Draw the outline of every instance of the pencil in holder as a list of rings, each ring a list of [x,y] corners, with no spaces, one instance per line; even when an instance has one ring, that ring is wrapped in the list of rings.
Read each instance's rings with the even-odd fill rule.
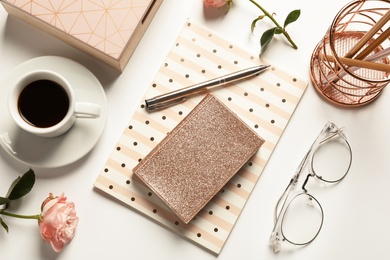
[[[312,82],[316,90],[326,99],[332,103],[342,106],[349,107],[355,107],[367,104],[374,100],[379,96],[390,81],[390,62],[389,58],[390,50],[390,2],[387,0],[358,0],[350,3],[340,10],[336,16],[323,39],[318,43],[313,52],[310,63],[310,74]]]

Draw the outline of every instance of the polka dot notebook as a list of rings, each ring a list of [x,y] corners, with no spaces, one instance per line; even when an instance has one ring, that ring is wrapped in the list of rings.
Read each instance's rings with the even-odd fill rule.
[[[180,104],[158,111],[150,113],[146,111],[143,100],[124,131],[94,184],[98,188],[172,231],[216,254],[220,253],[262,172],[307,86],[307,82],[288,74],[272,65],[271,68],[258,76],[236,83],[211,89],[213,94],[235,113],[265,141],[262,147],[196,216],[188,224],[184,224],[164,203],[133,174],[133,169],[206,95],[197,95]],[[146,94],[145,99],[246,68],[260,64],[259,59],[245,50],[229,42],[208,29],[190,21],[187,21],[178,37],[176,42],[167,56]]]

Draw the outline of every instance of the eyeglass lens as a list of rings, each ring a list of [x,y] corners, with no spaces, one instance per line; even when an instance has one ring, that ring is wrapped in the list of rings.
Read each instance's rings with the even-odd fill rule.
[[[321,145],[314,151],[311,163],[311,169],[316,176],[327,182],[335,182],[339,181],[344,178],[348,171],[350,167],[352,158],[350,148],[348,144],[344,139],[340,138],[332,138]]]
[[[323,219],[323,212],[321,207],[317,200],[313,197],[305,193],[301,193],[296,195],[289,205],[283,217],[282,224],[282,232],[285,239],[291,243],[298,245],[302,245],[306,244],[310,242],[316,237],[320,230],[322,225]]]

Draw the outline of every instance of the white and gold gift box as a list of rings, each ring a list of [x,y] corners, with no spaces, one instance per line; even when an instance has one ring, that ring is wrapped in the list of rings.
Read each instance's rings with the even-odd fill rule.
[[[163,0],[127,0],[105,1],[69,0],[0,0],[5,9],[9,14],[17,17],[41,30],[50,34],[75,47],[110,65],[119,71],[123,71],[131,56]]]

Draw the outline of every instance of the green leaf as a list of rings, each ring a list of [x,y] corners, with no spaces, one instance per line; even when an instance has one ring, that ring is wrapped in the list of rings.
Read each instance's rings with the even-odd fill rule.
[[[6,195],[6,198],[9,198],[10,194],[14,188],[15,186],[21,178],[20,176],[14,180],[11,184]]]
[[[253,33],[255,27],[257,22],[261,20],[266,16],[264,15],[262,15],[260,16],[254,20],[252,21],[251,26],[251,32]]]
[[[14,200],[20,198],[24,196],[30,192],[35,182],[35,176],[34,172],[31,168],[22,177],[18,177],[12,184],[10,188],[7,196],[10,200]]]
[[[0,197],[0,205],[3,205],[9,202],[9,199],[8,198]]]
[[[277,27],[274,27],[264,32],[260,40],[261,47],[261,51],[260,55],[264,53],[268,46],[274,36],[277,29]]]
[[[301,12],[298,8],[298,10],[291,11],[286,18],[286,19],[284,23],[284,28],[286,28],[286,26],[294,22],[299,18]]]
[[[3,218],[0,218],[0,222],[1,226],[6,230],[7,234],[9,231],[7,224],[1,219]]]

